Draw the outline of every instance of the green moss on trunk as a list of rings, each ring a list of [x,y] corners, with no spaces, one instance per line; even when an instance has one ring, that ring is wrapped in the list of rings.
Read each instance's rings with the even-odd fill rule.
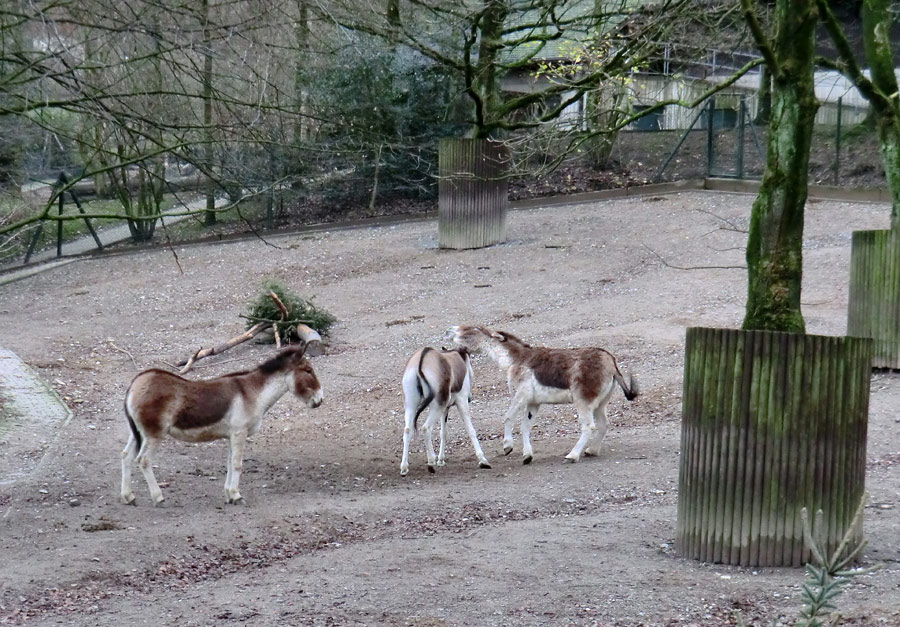
[[[871,80],[879,97],[868,97],[875,119],[884,169],[892,201],[891,225],[894,230],[900,228],[900,104],[897,99],[898,85],[894,68],[895,64],[889,35],[895,20],[892,0],[866,0],[861,6],[862,30],[862,37],[867,63],[870,68]]]
[[[807,195],[807,174],[814,119],[818,104],[815,97],[813,76],[814,62],[814,35],[818,15],[813,0],[792,1],[780,0],[776,5],[776,20],[780,26],[772,50],[775,67],[771,67],[773,77],[772,106],[767,161],[758,196],[753,205],[747,251],[748,277],[748,299],[743,329],[806,332],[800,304],[802,269],[803,214]]]

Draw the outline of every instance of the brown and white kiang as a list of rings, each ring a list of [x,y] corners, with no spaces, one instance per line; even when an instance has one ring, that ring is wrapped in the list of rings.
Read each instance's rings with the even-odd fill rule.
[[[606,408],[616,384],[620,386],[628,400],[633,400],[640,394],[636,379],[629,375],[627,383],[619,369],[614,356],[607,350],[594,347],[561,349],[531,346],[512,334],[480,326],[459,325],[451,328],[447,336],[458,345],[473,353],[483,352],[505,371],[512,400],[504,418],[503,450],[507,455],[513,450],[513,422],[516,416],[521,416],[520,430],[523,444],[523,463],[528,464],[534,459],[530,435],[533,418],[541,404],[574,404],[579,417],[581,429],[580,437],[565,459],[576,463],[583,455],[599,455],[601,445],[608,428]]]

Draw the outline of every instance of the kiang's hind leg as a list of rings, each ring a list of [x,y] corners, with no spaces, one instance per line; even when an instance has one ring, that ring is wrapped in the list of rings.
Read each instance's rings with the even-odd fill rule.
[[[126,504],[133,504],[135,500],[135,496],[132,489],[131,480],[132,467],[138,452],[137,440],[132,432],[127,443],[121,454],[122,460],[121,494],[122,502]]]
[[[433,439],[433,427],[443,418],[443,410],[434,401],[429,407],[429,412],[422,429],[426,452],[427,460],[427,465],[429,472],[434,473],[437,462],[437,457],[435,453]]]
[[[576,403],[579,418],[581,427],[581,433],[579,438],[572,450],[566,456],[566,460],[572,462],[577,462],[580,458],[585,448],[594,435],[596,428],[593,411],[590,406],[584,403]]]
[[[599,456],[603,439],[604,439],[608,429],[608,419],[606,409],[608,404],[603,401],[593,412],[596,428],[587,448],[583,451],[586,456]]]
[[[137,462],[143,474],[149,488],[151,500],[154,504],[160,504],[164,499],[161,490],[156,480],[152,467],[152,459],[158,449],[159,443],[159,439],[145,436],[137,456]]]
[[[449,415],[449,405],[445,410],[440,420],[439,441],[439,448],[437,460],[437,466],[445,466],[446,446],[447,423]]]

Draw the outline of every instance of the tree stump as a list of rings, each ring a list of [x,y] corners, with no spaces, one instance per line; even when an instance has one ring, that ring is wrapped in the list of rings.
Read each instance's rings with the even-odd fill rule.
[[[852,239],[847,335],[872,338],[874,342],[873,353],[873,367],[900,369],[900,233],[893,230],[854,231]]]
[[[746,566],[801,566],[811,558],[804,541],[800,513],[805,506],[812,515],[820,509],[825,513],[819,528],[813,529],[830,553],[837,547],[849,527],[864,491],[868,407],[872,349],[871,339],[729,329],[688,328],[686,343],[676,548],[679,555],[703,561]]]
[[[503,144],[480,139],[442,138],[439,145],[439,244],[440,248],[463,249],[480,248],[505,241],[508,200],[507,168],[509,159],[507,148]]]

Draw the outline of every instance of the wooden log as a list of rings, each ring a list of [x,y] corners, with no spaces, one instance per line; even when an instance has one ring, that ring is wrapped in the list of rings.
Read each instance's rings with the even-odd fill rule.
[[[852,238],[847,335],[874,338],[873,367],[900,369],[900,233],[892,230],[854,231]]]
[[[442,138],[439,144],[439,242],[440,248],[463,249],[480,248],[505,241],[508,203],[508,184],[506,179],[509,159],[506,145],[486,140],[459,138]]]
[[[827,552],[834,551],[847,531],[864,490],[865,462],[872,342],[869,338],[835,337],[729,329],[689,328],[686,336],[683,414],[676,547],[679,555],[703,561],[749,566],[801,566],[811,557],[803,538],[801,509],[826,512],[815,533],[822,534]]]

